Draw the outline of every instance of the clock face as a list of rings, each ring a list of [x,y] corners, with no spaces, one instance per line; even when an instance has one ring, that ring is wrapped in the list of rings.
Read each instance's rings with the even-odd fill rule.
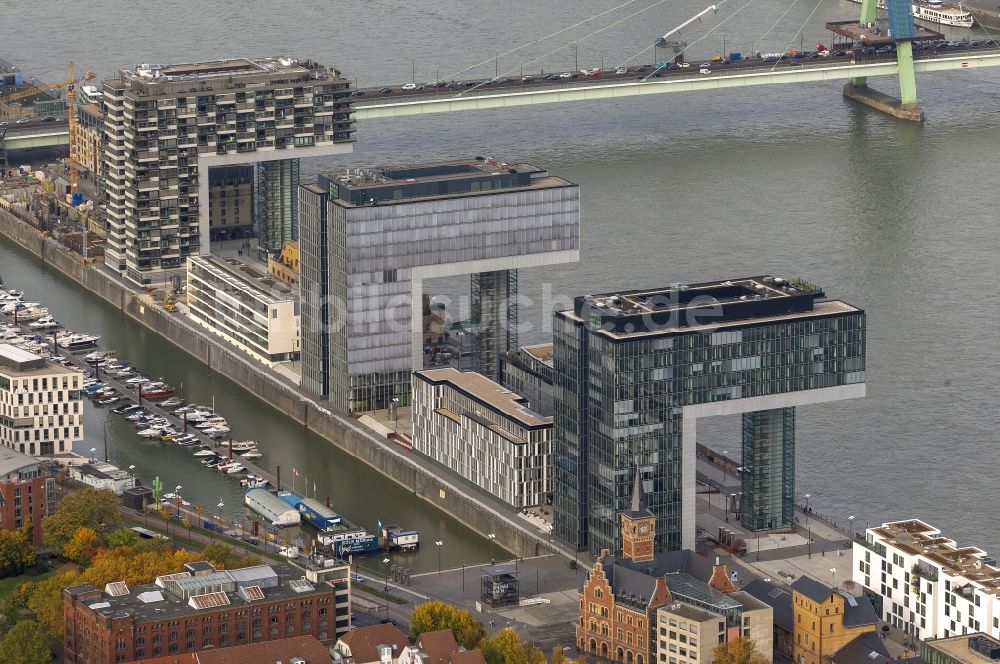
[[[639,526],[639,533],[644,535],[648,533],[649,529],[649,526],[645,524]]]

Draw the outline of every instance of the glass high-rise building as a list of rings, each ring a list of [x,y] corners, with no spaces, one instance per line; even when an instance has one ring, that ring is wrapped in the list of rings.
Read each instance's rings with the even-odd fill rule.
[[[742,414],[742,489],[740,511],[743,526],[758,531],[794,525],[795,467],[795,410],[797,406],[865,396],[865,312],[843,301],[827,299],[822,289],[803,281],[761,276],[708,283],[577,297],[572,310],[554,313],[553,349],[554,431],[553,479],[555,530],[560,537],[594,553],[602,549],[621,550],[615,514],[626,508],[636,466],[639,470],[650,509],[656,516],[656,552],[695,547],[696,427],[700,417]]]

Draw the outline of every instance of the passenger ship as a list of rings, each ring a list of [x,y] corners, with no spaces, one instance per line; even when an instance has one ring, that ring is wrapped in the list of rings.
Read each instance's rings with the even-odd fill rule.
[[[974,24],[974,19],[971,13],[961,8],[946,4],[938,0],[912,0],[912,14],[915,19],[927,22],[956,27],[971,28]],[[879,9],[886,9],[886,0],[878,0],[877,5]],[[863,0],[850,0],[859,4]]]

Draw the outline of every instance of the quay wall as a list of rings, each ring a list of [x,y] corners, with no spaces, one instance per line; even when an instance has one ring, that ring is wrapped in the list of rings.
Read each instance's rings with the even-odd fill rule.
[[[0,233],[137,321],[187,352],[210,368],[225,376],[286,415],[412,492],[416,496],[449,514],[483,536],[494,533],[497,544],[519,556],[528,557],[555,552],[571,558],[572,554],[554,546],[539,533],[515,521],[513,509],[488,504],[489,498],[476,496],[418,463],[405,451],[394,443],[381,439],[348,417],[341,416],[310,400],[272,374],[261,370],[261,366],[193,325],[155,305],[139,291],[131,289],[97,267],[85,265],[82,259],[18,218],[6,209],[0,208]]]

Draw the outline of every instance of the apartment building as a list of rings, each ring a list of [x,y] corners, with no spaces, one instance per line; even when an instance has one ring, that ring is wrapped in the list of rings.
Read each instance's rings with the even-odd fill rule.
[[[477,331],[478,372],[499,381],[501,359],[508,350],[517,347],[517,285],[519,269],[578,261],[579,255],[579,187],[534,165],[481,158],[321,174],[315,184],[302,185],[299,194],[303,344],[302,386],[345,413],[385,408],[391,403],[410,404],[410,372],[424,368],[422,312],[423,283],[429,279],[470,275],[470,322]]]
[[[527,408],[522,398],[482,375],[474,372],[460,372],[452,367],[414,372],[413,377],[413,449],[478,487],[517,509],[547,504],[551,487],[551,442],[552,418],[542,416]]]
[[[297,239],[283,242],[280,253],[276,256],[267,256],[268,273],[273,277],[291,286],[298,286],[300,281],[299,250]]]
[[[64,647],[66,664],[111,664],[225,648],[300,636],[311,636],[328,645],[349,628],[350,601],[348,567],[341,565],[339,578],[321,581],[304,578],[299,567],[284,564],[262,565],[231,570],[215,570],[209,563],[191,563],[180,573],[158,577],[155,582],[130,588],[123,582],[108,583],[103,590],[90,585],[75,586],[63,589],[63,612],[65,616]]]
[[[88,464],[70,465],[68,471],[70,478],[74,480],[100,490],[108,490],[120,496],[126,491],[138,486],[138,478],[130,472],[119,468],[109,463],[93,460]]]
[[[42,518],[53,513],[57,500],[55,479],[42,469],[37,459],[5,447],[0,447],[0,495],[3,499],[0,503],[0,530],[18,530],[31,523],[33,540],[36,546],[40,545],[42,534]]]
[[[187,265],[187,300],[190,319],[244,352],[269,366],[298,359],[300,350],[298,300],[291,288],[260,271],[260,266],[251,265],[234,258],[208,255],[190,258]]]
[[[982,633],[976,633],[967,635],[922,641],[919,646],[920,664],[986,664],[990,662],[1000,662],[1000,641]]]
[[[0,344],[0,443],[7,447],[32,456],[60,454],[72,451],[73,443],[83,439],[82,375],[49,361],[42,357],[8,344]]]
[[[77,115],[77,121],[73,137],[74,145],[73,153],[75,157],[77,166],[81,169],[81,176],[93,178],[99,174],[102,146],[103,118],[100,104],[92,103],[77,105],[74,110]]]
[[[853,580],[865,588],[865,593],[871,598],[881,618],[896,627],[922,640],[947,638],[983,632],[994,638],[1000,638],[1000,566],[981,549],[973,546],[961,546],[932,526],[917,518],[886,523],[867,529],[864,538],[855,538]]]
[[[186,64],[138,65],[103,83],[105,143],[101,171],[104,180],[108,223],[106,266],[139,284],[151,283],[159,271],[181,268],[186,257],[209,253],[210,231],[209,185],[212,168],[251,164],[271,175],[259,185],[275,191],[256,192],[266,204],[258,207],[256,223],[261,236],[273,237],[273,226],[292,223],[297,182],[283,175],[290,172],[297,179],[299,158],[351,153],[353,128],[349,82],[336,71],[310,61],[282,58],[243,58]]]
[[[697,423],[700,418],[738,414],[742,419],[742,492],[740,510],[742,527],[758,532],[794,526],[796,407],[865,396],[865,313],[841,300],[827,299],[824,290],[808,282],[764,275],[719,281],[576,297],[572,309],[553,313],[554,437],[554,523],[557,536],[594,554],[603,549],[618,550],[616,514],[625,507],[635,466],[653,489],[648,495],[649,507],[657,516],[656,552],[695,548],[695,510]]]
[[[801,576],[791,584],[791,596],[793,619],[793,630],[792,659],[800,664],[852,664],[859,661],[856,657],[855,648],[866,653],[870,651],[882,656],[888,655],[876,631],[878,619],[870,602],[864,597],[857,598],[844,591],[835,589],[806,576]]]

